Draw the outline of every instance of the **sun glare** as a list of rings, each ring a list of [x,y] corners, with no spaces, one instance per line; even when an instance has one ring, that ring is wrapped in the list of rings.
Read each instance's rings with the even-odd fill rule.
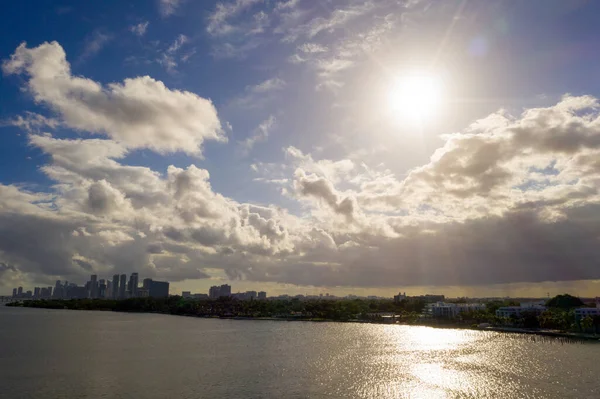
[[[392,87],[389,96],[389,104],[394,114],[403,119],[421,123],[425,122],[434,115],[435,111],[438,109],[441,97],[441,85],[439,81],[436,77],[428,75],[410,75],[399,78]]]

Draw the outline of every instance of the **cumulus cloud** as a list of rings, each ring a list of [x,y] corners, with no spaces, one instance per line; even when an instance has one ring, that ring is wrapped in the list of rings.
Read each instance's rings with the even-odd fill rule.
[[[56,42],[42,44],[34,48],[28,48],[25,43],[20,45],[10,59],[4,61],[2,66],[5,74],[23,74],[28,76],[27,88],[37,102],[44,103],[60,115],[62,122],[69,127],[81,131],[105,135],[131,148],[148,148],[161,153],[177,151],[181,151],[191,154],[200,154],[202,145],[205,140],[225,141],[216,109],[209,100],[187,91],[171,90],[162,83],[147,76],[125,79],[123,83],[112,83],[104,86],[90,79],[73,76],[63,48]]]
[[[600,111],[596,98],[567,96],[554,106],[529,109],[517,117],[500,112],[476,122],[462,132],[444,136],[445,144],[433,154],[429,162],[412,170],[401,179],[388,172],[347,160],[319,159],[294,147],[286,148],[287,165],[255,164],[255,170],[264,172],[262,179],[279,179],[289,196],[306,205],[298,216],[278,207],[242,203],[214,191],[208,171],[193,164],[185,168],[169,166],[164,174],[144,167],[122,164],[129,147],[112,139],[64,139],[30,133],[30,143],[49,155],[49,163],[41,169],[55,182],[50,193],[41,193],[10,185],[0,185],[0,265],[2,276],[10,276],[10,283],[35,276],[36,281],[64,278],[77,281],[92,271],[108,276],[114,271],[131,271],[172,280],[209,277],[212,269],[219,269],[231,278],[319,286],[391,287],[417,285],[465,285],[599,279],[600,197]]]

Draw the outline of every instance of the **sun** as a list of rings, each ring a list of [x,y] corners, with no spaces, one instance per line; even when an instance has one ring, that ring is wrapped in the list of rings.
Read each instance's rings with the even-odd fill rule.
[[[389,95],[389,104],[392,111],[397,116],[404,120],[412,121],[421,124],[433,117],[438,109],[441,98],[441,84],[438,78],[434,76],[425,74],[415,74],[403,76],[397,79],[392,86]]]

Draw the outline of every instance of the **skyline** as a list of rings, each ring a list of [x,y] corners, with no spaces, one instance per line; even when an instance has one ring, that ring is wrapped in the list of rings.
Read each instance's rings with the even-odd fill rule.
[[[599,54],[594,50],[600,35],[591,16],[600,12],[600,4],[589,2],[533,1],[513,4],[454,1],[344,0],[314,3],[307,0],[194,2],[163,0],[81,4],[72,0],[31,8],[24,2],[7,4],[0,23],[0,293],[8,295],[17,286],[52,286],[56,280],[77,281],[91,274],[112,276],[116,270],[171,282],[171,292],[207,292],[212,285],[233,284],[242,291],[266,291],[270,294],[394,295],[400,290],[408,293],[443,292],[449,296],[540,297],[567,292],[594,298],[600,291],[600,220],[600,103]]]

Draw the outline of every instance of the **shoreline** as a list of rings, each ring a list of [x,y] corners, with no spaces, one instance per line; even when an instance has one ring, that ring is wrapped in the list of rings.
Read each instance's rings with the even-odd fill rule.
[[[110,309],[62,309],[39,307],[15,306],[8,306],[13,307],[54,310],[79,310],[97,312],[135,313],[144,314],[161,314],[165,315],[207,319],[236,320],[240,320],[290,322],[306,322],[321,323],[325,322],[338,323],[373,324],[392,325],[415,326],[445,329],[498,332],[498,333],[519,334],[530,336],[538,336],[548,338],[565,339],[574,341],[589,342],[596,342],[600,343],[600,335],[555,331],[557,330],[538,330],[504,326],[475,327],[463,324],[443,323],[403,323],[399,322],[393,323],[385,323],[368,320],[360,320],[356,319],[344,320],[325,319],[315,318],[256,317],[244,316],[210,316],[187,314],[178,314],[169,312],[153,311],[121,311]]]

